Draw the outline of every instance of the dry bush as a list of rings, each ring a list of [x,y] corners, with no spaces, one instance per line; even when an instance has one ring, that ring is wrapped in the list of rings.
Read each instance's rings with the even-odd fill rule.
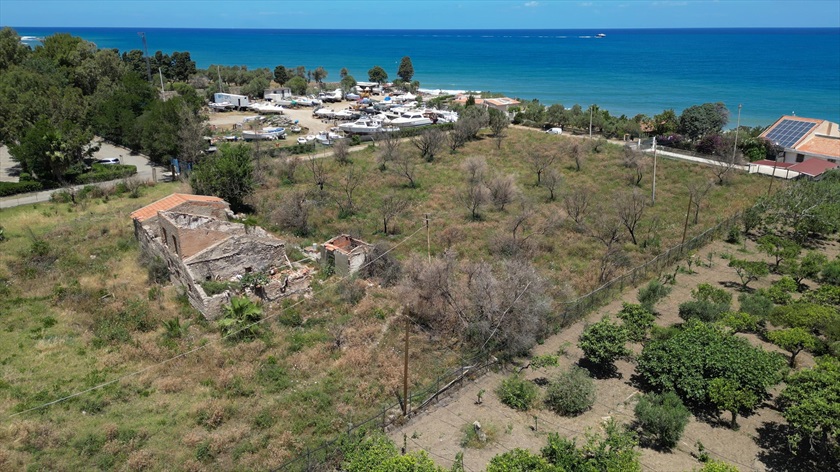
[[[466,182],[471,185],[478,185],[484,183],[487,173],[488,167],[485,158],[478,156],[473,156],[466,159],[461,166]]]
[[[130,471],[140,471],[152,469],[157,463],[154,453],[144,449],[140,450],[132,451],[128,456],[126,463],[126,465]]]
[[[512,175],[498,176],[490,179],[487,183],[493,205],[500,211],[504,211],[506,206],[514,202],[519,192],[515,182],[515,177]]]
[[[174,377],[171,376],[167,377],[162,377],[155,380],[153,384],[155,390],[165,393],[177,393],[183,391],[186,387],[188,382],[182,377]]]

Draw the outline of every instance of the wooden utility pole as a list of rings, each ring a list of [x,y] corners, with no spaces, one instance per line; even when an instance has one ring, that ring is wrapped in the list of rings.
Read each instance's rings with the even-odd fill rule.
[[[656,189],[656,169],[657,165],[656,144],[656,137],[653,138],[653,161],[654,159],[653,167],[652,190],[652,205],[656,204],[655,203]]]
[[[691,210],[691,206],[693,201],[692,197],[694,196],[690,193],[689,196],[689,201],[685,220],[684,229],[682,237],[681,247],[682,249],[682,245],[684,245],[687,233],[687,227]]]
[[[403,391],[403,415],[407,417],[409,409],[408,384],[408,371],[409,349],[409,337],[410,319],[406,314],[405,322],[406,325],[404,349],[404,368]]]
[[[429,264],[431,261],[430,238],[430,236],[429,215],[430,214],[425,214],[425,224],[427,232],[427,250]]]

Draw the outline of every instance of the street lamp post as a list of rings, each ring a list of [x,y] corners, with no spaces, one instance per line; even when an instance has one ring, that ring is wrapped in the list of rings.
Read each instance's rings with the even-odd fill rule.
[[[733,149],[732,160],[733,164],[735,161],[735,156],[737,148],[738,139],[738,135],[740,127],[740,118],[742,106],[742,104],[738,104],[738,116],[736,129],[735,142]]]

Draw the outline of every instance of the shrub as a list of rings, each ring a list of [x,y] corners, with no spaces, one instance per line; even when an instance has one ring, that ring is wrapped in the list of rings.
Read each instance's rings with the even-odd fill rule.
[[[487,467],[486,472],[517,472],[521,471],[538,472],[548,472],[556,470],[553,466],[548,463],[544,458],[525,449],[516,448],[493,457]]]
[[[501,402],[510,407],[522,411],[527,411],[532,406],[538,395],[538,389],[533,383],[517,375],[512,375],[503,381],[497,389],[496,392]]]
[[[44,189],[43,185],[39,182],[29,181],[23,181],[19,182],[0,182],[0,197],[9,196],[23,193],[36,192]]]
[[[559,356],[555,355],[548,354],[544,355],[534,356],[531,360],[530,364],[531,368],[536,369],[549,366],[557,366],[559,362]]]
[[[157,256],[153,257],[144,252],[141,252],[140,259],[140,264],[146,267],[149,283],[164,284],[169,282],[170,274],[168,264],[161,257]]]
[[[647,309],[641,305],[624,303],[622,309],[616,316],[623,321],[623,326],[627,333],[628,339],[634,342],[642,342],[647,336],[648,332],[654,324],[655,316]]]
[[[686,321],[693,319],[697,319],[704,322],[711,323],[719,320],[723,313],[728,310],[728,306],[717,304],[707,300],[692,300],[680,304],[678,309],[680,318]]]
[[[739,296],[740,307],[739,311],[754,316],[760,320],[766,319],[772,311],[774,305],[773,301],[760,291],[752,294],[744,293]]]
[[[594,404],[596,395],[595,384],[593,380],[583,368],[573,367],[559,375],[549,383],[545,400],[545,404],[552,410],[560,415],[575,416],[587,411]]]
[[[343,280],[338,283],[336,289],[338,297],[344,302],[350,305],[355,305],[365,297],[366,289],[363,283],[354,279],[349,279],[347,280]]]
[[[759,318],[753,315],[743,312],[726,312],[720,320],[721,325],[731,328],[735,332],[757,332],[759,325]]]
[[[661,447],[670,450],[675,447],[689,421],[690,413],[679,398],[673,391],[661,394],[652,393],[641,397],[635,408],[636,421],[647,438]]]
[[[831,285],[840,286],[840,260],[836,260],[827,263],[824,265],[821,274],[821,278],[822,282]]]
[[[113,180],[129,177],[137,173],[137,168],[133,165],[111,165],[93,164],[91,172],[81,174],[75,177],[75,183],[80,184],[88,184]]]
[[[224,335],[232,340],[243,340],[256,338],[260,332],[260,326],[258,323],[262,317],[262,310],[258,305],[246,297],[233,297],[229,305],[224,307],[224,314],[222,319],[217,322],[222,330]]]
[[[229,289],[231,285],[229,281],[218,281],[210,280],[201,282],[201,286],[207,296],[213,296],[224,292]]]
[[[648,285],[640,289],[639,289],[637,298],[644,309],[651,313],[655,313],[655,305],[670,293],[671,289],[672,288],[665,285],[656,278],[648,283]]]
[[[584,352],[587,359],[603,368],[608,368],[613,367],[613,363],[619,358],[629,356],[631,352],[625,347],[628,337],[627,332],[623,327],[613,323],[610,319],[607,318],[586,328],[581,335],[579,341],[579,346]]]

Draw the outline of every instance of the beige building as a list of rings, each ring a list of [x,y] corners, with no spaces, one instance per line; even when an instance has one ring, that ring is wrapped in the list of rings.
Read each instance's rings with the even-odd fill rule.
[[[208,319],[216,319],[233,294],[230,289],[218,294],[208,295],[202,286],[202,282],[232,282],[232,287],[245,278],[262,280],[257,284],[237,289],[266,301],[270,301],[309,290],[309,268],[292,265],[285,253],[285,243],[258,227],[250,226],[234,221],[228,203],[216,197],[182,194],[173,194],[132,213],[136,236],[143,252],[153,259],[159,258],[167,264],[171,280],[183,286],[191,304]]]
[[[777,161],[788,163],[801,163],[811,158],[821,159],[834,163],[840,163],[840,129],[837,124],[826,120],[808,118],[793,116],[783,116],[759,136],[779,145],[784,149],[783,159]]]

